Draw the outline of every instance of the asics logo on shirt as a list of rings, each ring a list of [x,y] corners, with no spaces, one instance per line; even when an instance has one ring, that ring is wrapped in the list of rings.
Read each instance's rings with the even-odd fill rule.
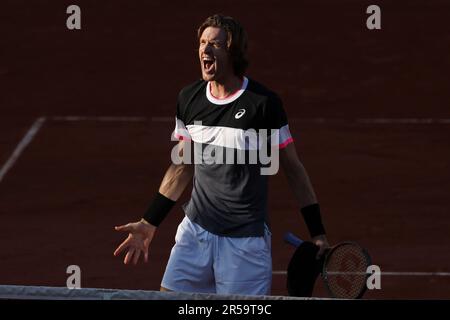
[[[236,113],[235,118],[235,119],[239,119],[245,114],[246,110],[244,109],[238,109],[240,110]]]

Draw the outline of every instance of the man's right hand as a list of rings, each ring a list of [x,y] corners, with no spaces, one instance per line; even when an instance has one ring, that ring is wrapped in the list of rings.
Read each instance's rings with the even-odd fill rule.
[[[153,237],[156,230],[156,227],[150,224],[143,219],[141,221],[115,227],[115,230],[121,232],[128,232],[129,234],[127,238],[118,246],[114,253],[114,256],[117,256],[125,250],[127,250],[124,260],[124,264],[128,264],[132,261],[135,266],[137,264],[141,255],[143,254],[145,263],[148,262],[148,249]]]

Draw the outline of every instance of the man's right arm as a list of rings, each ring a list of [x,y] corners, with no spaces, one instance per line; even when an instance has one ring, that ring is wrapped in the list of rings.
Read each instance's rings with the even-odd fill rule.
[[[144,261],[148,262],[148,249],[157,227],[173,205],[179,198],[188,184],[192,179],[194,173],[193,166],[188,164],[171,164],[165,174],[156,197],[145,214],[143,219],[137,222],[129,223],[125,225],[114,227],[117,231],[129,233],[128,237],[123,241],[115,251],[114,254],[116,256],[125,251],[127,252],[123,262],[126,264],[131,263],[137,264],[140,256],[144,255]],[[178,145],[179,150],[179,155],[182,156],[184,147],[188,142],[180,141]]]
[[[173,158],[177,154],[179,159],[171,159],[173,162],[167,170],[157,193],[144,214],[142,221],[147,222],[157,228],[169,213],[193,176],[193,170],[192,166],[179,160],[183,159],[183,154],[186,148],[190,146],[190,141],[181,140],[176,147],[177,149],[172,151],[171,156]]]
[[[192,180],[194,172],[193,165],[189,164],[171,164],[164,176],[161,184],[159,188],[159,193],[163,195],[173,201],[177,201],[182,194],[186,187]],[[186,142],[182,140],[178,143],[179,153],[181,158],[183,155],[183,150],[187,143],[191,142]]]

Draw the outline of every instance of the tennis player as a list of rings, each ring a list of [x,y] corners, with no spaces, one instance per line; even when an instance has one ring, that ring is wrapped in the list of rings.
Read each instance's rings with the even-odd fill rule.
[[[267,205],[268,175],[262,174],[263,161],[237,161],[237,154],[243,150],[248,157],[250,151],[260,151],[265,142],[261,139],[251,140],[255,132],[270,131],[270,150],[275,150],[295,197],[314,243],[320,247],[319,257],[328,246],[318,202],[307,174],[297,155],[281,100],[276,94],[257,82],[245,76],[247,65],[247,36],[245,31],[235,19],[220,15],[213,15],[205,20],[198,29],[199,50],[198,55],[201,68],[202,79],[182,89],[178,97],[176,120],[174,135],[179,141],[179,154],[184,155],[193,145],[195,156],[213,146],[215,159],[228,160],[231,153],[233,161],[200,161],[170,165],[154,199],[140,221],[116,227],[117,231],[125,232],[129,235],[114,252],[115,256],[125,252],[124,264],[137,263],[141,256],[148,262],[148,249],[157,228],[169,212],[189,183],[193,183],[191,198],[183,207],[185,216],[178,227],[173,248],[161,284],[161,290],[226,294],[270,295],[272,272],[271,243]],[[225,159],[216,154],[227,155]]]

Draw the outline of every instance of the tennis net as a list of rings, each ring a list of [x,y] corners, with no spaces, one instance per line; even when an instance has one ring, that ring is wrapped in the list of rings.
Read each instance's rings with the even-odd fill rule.
[[[123,290],[111,289],[91,288],[69,289],[65,287],[31,286],[0,285],[0,299],[5,300],[13,299],[26,300],[315,300],[315,298],[304,298],[281,296],[259,296],[237,295],[225,295],[217,294],[195,293],[165,292],[141,290]]]

